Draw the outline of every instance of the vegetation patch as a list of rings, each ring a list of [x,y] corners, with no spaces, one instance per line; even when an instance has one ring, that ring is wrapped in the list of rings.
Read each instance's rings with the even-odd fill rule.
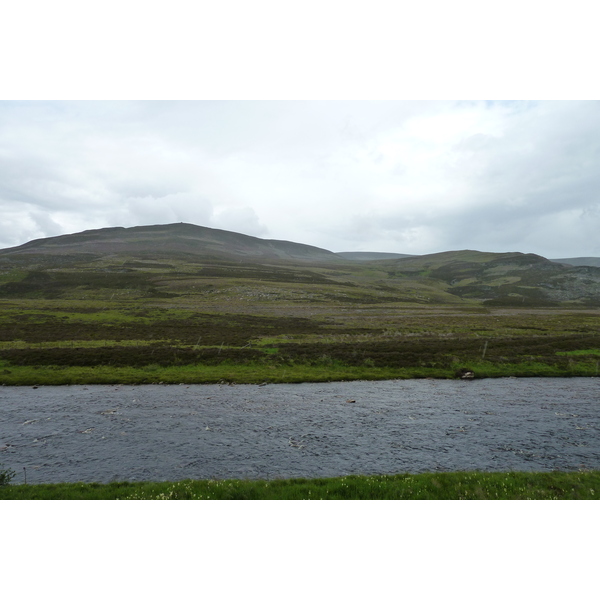
[[[563,356],[600,356],[600,349],[584,349],[580,350],[573,350],[569,351],[557,352],[558,355]]]
[[[378,261],[345,261],[329,254],[287,244],[278,247],[241,236],[186,225],[130,230],[114,229],[35,243],[22,251],[0,252],[0,383],[21,384],[106,381],[151,382],[168,381],[209,382],[225,379],[238,382],[297,381],[393,377],[453,377],[461,368],[475,372],[475,377],[509,375],[597,375],[599,366],[600,312],[592,306],[600,289],[600,269],[565,267],[533,255],[463,252]],[[303,258],[292,259],[287,250],[301,253]],[[153,234],[159,235],[160,243],[151,243]],[[201,237],[189,243],[189,235]]]
[[[82,348],[25,349],[7,350],[0,351],[0,358],[11,366],[23,366],[50,365],[84,367],[107,366],[138,367],[152,364],[162,366],[171,366],[197,364],[212,365],[224,363],[246,364],[261,357],[263,353],[257,350],[248,349],[208,348],[197,349],[172,347],[159,345],[142,347]]]
[[[598,499],[600,492],[600,471],[554,472],[544,473],[498,472],[493,473],[471,472],[380,475],[353,475],[334,478],[262,480],[186,480],[175,482],[117,482],[105,484],[89,483],[18,485],[0,486],[0,499],[7,500],[239,500],[591,500]]]

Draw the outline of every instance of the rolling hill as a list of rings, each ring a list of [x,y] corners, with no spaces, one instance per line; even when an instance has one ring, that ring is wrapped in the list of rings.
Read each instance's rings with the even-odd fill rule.
[[[412,255],[395,253],[373,252],[337,252],[336,254],[342,258],[349,260],[365,261],[382,260],[404,258],[414,256]]]
[[[534,254],[512,253],[489,253],[466,250],[441,253],[395,260],[395,273],[403,277],[414,276],[443,283],[447,292],[464,299],[478,299],[489,305],[550,305],[566,302],[600,303],[600,267],[576,267],[555,262]]]
[[[411,303],[424,304],[481,304],[493,306],[600,306],[600,267],[577,266],[550,260],[534,254],[481,252],[469,250],[445,252],[421,256],[386,253],[334,253],[324,249],[288,241],[268,240],[221,230],[180,223],[165,225],[101,229],[31,241],[21,246],[0,250],[0,298],[113,299],[171,298],[189,302],[226,302],[304,304],[316,304],[326,306]]]
[[[600,257],[575,257],[571,258],[550,259],[554,262],[576,266],[589,266],[600,267]]]
[[[127,228],[119,227],[90,230],[78,233],[35,240],[17,247],[0,250],[0,258],[31,255],[50,256],[68,256],[83,255],[103,257],[110,256],[122,256],[145,258],[175,257],[181,260],[193,259],[199,256],[204,258],[250,260],[337,261],[338,257],[333,252],[307,245],[285,241],[266,240],[242,234],[184,223],[163,225],[143,226]]]

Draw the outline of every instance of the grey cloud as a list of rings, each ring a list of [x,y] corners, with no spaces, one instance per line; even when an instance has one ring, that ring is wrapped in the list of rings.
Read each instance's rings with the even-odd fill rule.
[[[600,102],[589,102],[0,102],[0,246],[15,245],[36,237],[72,232],[84,228],[182,221],[317,245],[332,250],[363,250],[422,253],[465,247],[498,251],[517,250],[572,255],[599,253],[597,236],[600,177]]]
[[[191,216],[192,222],[209,223],[213,213],[213,207],[211,201],[191,193],[175,193],[156,197],[151,195],[125,198],[120,209],[121,219],[129,225],[178,222],[189,221]]]

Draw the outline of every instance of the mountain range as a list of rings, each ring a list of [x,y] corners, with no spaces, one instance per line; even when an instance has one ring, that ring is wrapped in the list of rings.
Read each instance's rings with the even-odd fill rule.
[[[600,258],[567,258],[550,260],[538,255],[515,252],[495,253],[461,250],[418,256],[392,253],[334,252],[308,245],[278,240],[267,240],[232,232],[182,223],[125,228],[114,227],[34,240],[20,246],[0,250],[0,298],[75,298],[95,293],[104,298],[110,290],[128,290],[141,297],[192,297],[237,286],[275,300],[320,302],[385,303],[397,302],[448,303],[464,302],[511,306],[600,306]]]

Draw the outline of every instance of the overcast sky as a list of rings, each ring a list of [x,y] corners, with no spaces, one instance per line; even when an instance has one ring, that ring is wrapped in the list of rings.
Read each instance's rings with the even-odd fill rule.
[[[346,101],[161,101],[83,102],[5,101],[0,103],[0,247],[16,246],[33,239],[96,228],[185,222],[267,238],[291,240],[337,251],[379,251],[419,254],[462,249],[533,252],[547,257],[600,256],[600,103],[595,101],[498,102],[468,101]]]

